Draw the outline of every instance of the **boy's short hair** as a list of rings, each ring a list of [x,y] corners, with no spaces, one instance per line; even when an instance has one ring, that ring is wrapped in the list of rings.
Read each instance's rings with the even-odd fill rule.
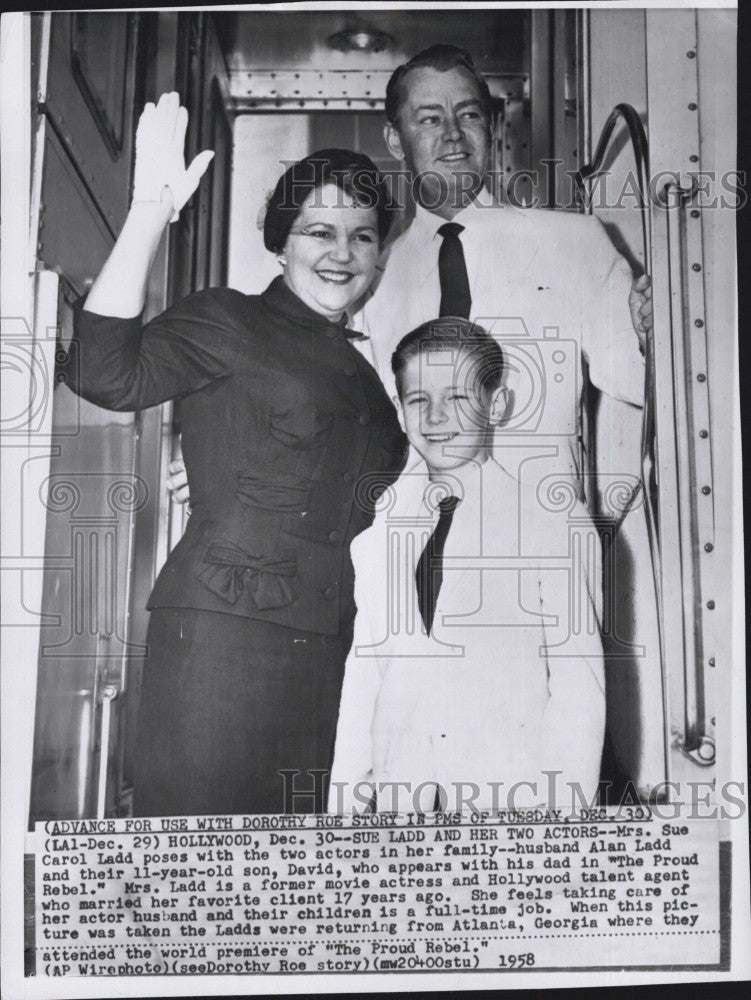
[[[477,366],[477,380],[481,389],[489,396],[500,387],[504,369],[504,357],[500,345],[484,328],[464,318],[449,316],[431,320],[422,324],[404,336],[392,354],[391,365],[396,381],[397,391],[401,394],[401,373],[410,359],[424,353],[441,350],[462,350],[469,354]]]

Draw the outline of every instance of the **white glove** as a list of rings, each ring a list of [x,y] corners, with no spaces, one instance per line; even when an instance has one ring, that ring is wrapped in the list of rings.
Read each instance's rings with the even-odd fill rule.
[[[140,117],[136,135],[136,153],[132,202],[162,202],[167,187],[171,194],[173,210],[171,222],[175,222],[179,217],[179,212],[194,192],[214,155],[214,151],[206,150],[198,154],[186,170],[184,156],[184,146],[189,114],[185,107],[180,106],[178,93],[172,92],[161,96],[156,106],[152,103],[147,103]]]

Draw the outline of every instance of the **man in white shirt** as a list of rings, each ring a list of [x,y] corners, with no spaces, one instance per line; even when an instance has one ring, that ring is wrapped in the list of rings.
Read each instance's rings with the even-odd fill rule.
[[[443,239],[439,231],[447,221],[459,225],[471,303],[465,316],[485,327],[500,342],[507,360],[507,381],[511,402],[503,430],[507,447],[511,431],[527,457],[540,459],[540,477],[556,472],[581,478],[578,438],[583,382],[582,358],[587,362],[591,383],[616,398],[641,407],[643,397],[644,367],[637,330],[642,334],[651,308],[646,280],[632,287],[631,271],[596,218],[568,212],[516,207],[495,202],[484,186],[491,143],[489,86],[474,68],[469,54],[455,46],[438,45],[424,51],[394,72],[387,88],[385,139],[391,153],[405,163],[417,204],[415,220],[393,245],[382,281],[359,315],[359,326],[370,338],[371,359],[392,396],[394,387],[389,363],[393,349],[405,332],[439,315],[443,297],[439,261]]]

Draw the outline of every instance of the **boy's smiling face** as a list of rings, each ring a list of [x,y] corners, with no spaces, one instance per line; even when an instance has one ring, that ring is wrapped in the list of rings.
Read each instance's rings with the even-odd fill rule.
[[[425,350],[407,360],[398,377],[399,393],[398,407],[408,439],[426,462],[431,472],[449,471],[469,462],[484,461],[490,449],[493,428],[503,417],[506,406],[506,390],[502,387],[489,392],[482,388],[478,375],[478,364],[471,352],[463,348],[446,347]]]

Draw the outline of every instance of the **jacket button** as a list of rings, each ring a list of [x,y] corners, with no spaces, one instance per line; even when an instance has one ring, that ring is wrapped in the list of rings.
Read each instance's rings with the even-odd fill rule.
[[[369,416],[363,413],[359,416],[358,420],[361,426],[365,426],[369,424],[370,420]]]
[[[324,597],[328,600],[333,600],[336,595],[336,589],[333,587],[329,587],[324,590]]]
[[[341,532],[335,529],[330,532],[328,536],[329,541],[334,542],[338,542],[341,538]]]

